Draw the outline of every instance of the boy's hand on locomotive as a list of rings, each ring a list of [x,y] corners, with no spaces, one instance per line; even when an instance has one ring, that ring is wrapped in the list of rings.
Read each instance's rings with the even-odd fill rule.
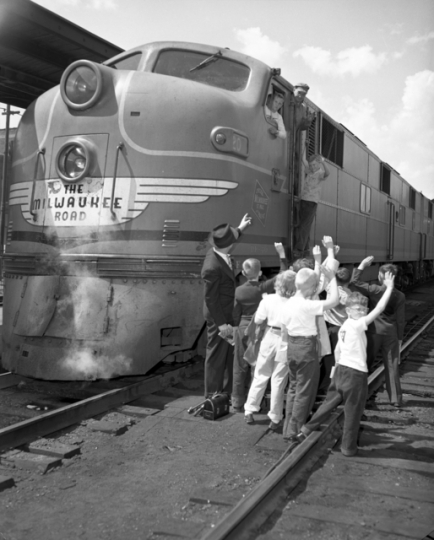
[[[276,243],[275,241],[274,246],[276,250],[276,251],[281,259],[285,258],[285,251],[283,246],[282,243]]]
[[[360,263],[358,269],[362,270],[371,265],[374,259],[374,256],[368,256]]]
[[[238,228],[242,231],[246,228],[252,224],[252,218],[247,214],[245,214],[242,219]]]

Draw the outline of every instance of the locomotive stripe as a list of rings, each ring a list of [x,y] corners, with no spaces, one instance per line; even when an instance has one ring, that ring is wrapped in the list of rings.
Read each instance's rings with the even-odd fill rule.
[[[245,162],[240,158],[224,155],[205,152],[181,151],[173,151],[153,150],[139,146],[128,135],[124,124],[125,106],[126,98],[132,77],[136,74],[132,71],[127,77],[123,93],[121,99],[118,118],[119,118],[119,129],[125,141],[136,151],[147,155],[154,156],[181,157],[188,157],[218,160],[237,164],[243,167],[246,167],[265,174],[272,177],[272,171],[251,163]],[[279,179],[286,181],[287,177],[279,174]]]
[[[195,186],[200,187],[204,187],[228,189],[234,189],[238,186],[237,182],[224,180],[204,179],[180,178],[161,178],[156,177],[152,178],[146,177],[135,177],[135,181],[139,182],[139,186],[151,186],[155,185],[162,186],[182,186],[191,187]]]
[[[63,237],[55,235],[48,235],[39,232],[25,231],[13,231],[11,237],[12,241],[21,241],[41,243],[55,246],[59,245],[72,247],[74,246],[111,241],[162,241],[163,234],[162,230],[124,230],[122,231],[102,231],[91,237],[87,236],[79,237]],[[247,235],[243,234],[241,243],[248,244],[271,245],[275,242],[286,243],[286,237],[254,235]],[[180,231],[179,237],[179,241],[186,242],[206,242],[210,232],[198,231]],[[137,257],[146,257],[149,255],[137,255]],[[78,257],[83,254],[77,254]],[[96,256],[105,256],[101,254]]]

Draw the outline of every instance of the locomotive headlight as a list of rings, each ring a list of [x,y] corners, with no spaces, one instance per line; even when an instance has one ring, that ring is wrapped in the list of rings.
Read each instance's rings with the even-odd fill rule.
[[[88,140],[76,138],[68,141],[60,147],[56,160],[56,169],[59,176],[62,180],[69,182],[74,182],[85,178],[88,174],[94,161],[94,149],[92,144]]]
[[[98,66],[92,62],[85,60],[80,60],[70,65],[63,74],[60,83],[60,89],[62,97],[65,103],[70,107],[77,110],[84,110],[94,105],[98,100],[102,91],[102,75]]]

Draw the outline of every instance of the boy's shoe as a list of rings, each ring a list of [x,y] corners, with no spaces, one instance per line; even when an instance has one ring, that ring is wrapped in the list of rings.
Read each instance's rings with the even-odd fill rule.
[[[246,423],[249,424],[253,424],[254,422],[254,418],[252,414],[248,413],[247,415],[246,413],[244,418]]]
[[[280,425],[280,423],[276,423],[272,421],[270,421],[270,423],[268,427],[273,431],[277,431],[279,429]]]
[[[341,453],[346,457],[352,457],[356,455],[358,451],[357,447],[355,450],[351,451],[341,448]]]
[[[305,439],[306,441],[307,435],[302,432],[300,432],[296,437],[297,441],[300,443],[302,443]]]
[[[284,437],[284,441],[290,444],[291,445],[295,443],[297,443],[298,445],[299,442],[297,438],[297,436],[292,436],[290,437]]]
[[[243,406],[239,407],[238,406],[234,406],[232,407],[234,412],[237,413],[242,413],[244,409]]]
[[[403,403],[402,401],[400,402],[395,402],[391,403],[392,406],[396,408],[401,408],[403,407]]]

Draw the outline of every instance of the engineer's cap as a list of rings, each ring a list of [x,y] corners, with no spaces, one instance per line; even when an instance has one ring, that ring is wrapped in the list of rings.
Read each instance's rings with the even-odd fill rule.
[[[294,88],[302,88],[307,92],[308,92],[310,87],[305,83],[298,83],[294,85]]]

